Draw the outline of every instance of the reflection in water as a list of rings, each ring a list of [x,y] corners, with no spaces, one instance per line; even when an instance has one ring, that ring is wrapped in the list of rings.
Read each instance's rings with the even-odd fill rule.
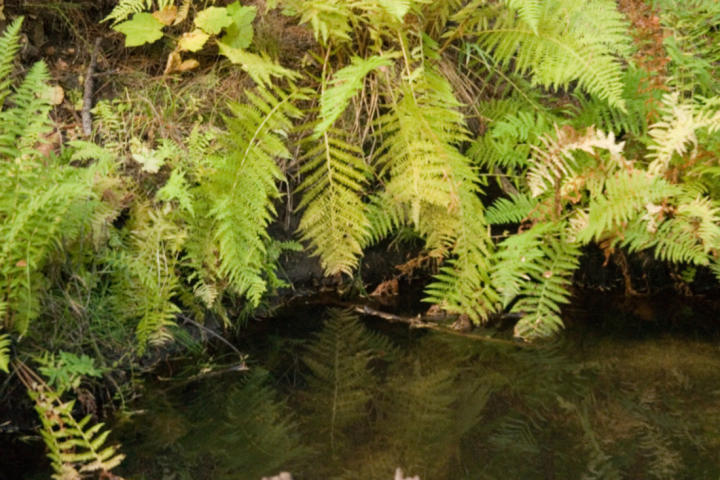
[[[278,350],[266,350],[268,371],[257,365],[241,377],[211,379],[168,391],[147,387],[144,416],[117,429],[129,458],[124,466],[127,477],[139,479],[258,479],[289,470],[295,479],[393,480],[397,468],[422,479],[716,479],[720,477],[720,355],[713,345],[682,340],[602,341],[582,349],[568,340],[532,349],[493,346],[460,338],[425,334],[399,346],[390,337],[368,330],[357,317],[342,311],[329,311],[323,329],[301,343],[294,339],[276,342]],[[286,374],[296,364],[299,374]]]

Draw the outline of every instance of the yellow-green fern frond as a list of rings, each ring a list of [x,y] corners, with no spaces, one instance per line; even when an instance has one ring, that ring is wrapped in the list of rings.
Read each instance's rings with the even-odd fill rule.
[[[313,248],[314,253],[320,256],[323,268],[328,275],[340,272],[350,274],[357,265],[358,259],[362,252],[362,245],[368,233],[369,223],[362,198],[370,173],[359,148],[345,141],[345,133],[337,129],[324,132],[304,156],[304,164],[300,171],[307,176],[299,187],[304,193],[298,208],[305,208],[299,227],[303,240],[309,241]]]
[[[515,325],[514,336],[528,340],[550,336],[562,327],[561,306],[569,302],[571,278],[579,263],[580,250],[578,244],[570,242],[556,234],[544,236],[543,242],[538,245],[544,255],[528,265],[526,273],[527,279],[520,284],[518,294],[519,298],[512,308],[513,312],[523,313],[523,318]]]
[[[204,194],[210,201],[210,215],[213,220],[212,231],[218,249],[220,274],[227,278],[238,293],[245,296],[254,305],[258,304],[266,288],[262,274],[265,258],[266,228],[274,214],[273,200],[280,195],[276,184],[284,178],[276,163],[276,158],[291,158],[285,143],[285,137],[292,127],[292,119],[300,116],[300,112],[291,103],[301,97],[299,93],[290,94],[262,89],[252,92],[247,92],[247,102],[243,104],[238,103],[231,105],[233,115],[226,118],[228,130],[227,141],[227,152],[220,160],[216,171],[203,186]]]
[[[578,232],[577,239],[584,243],[593,240],[599,240],[608,235],[622,235],[622,230],[634,217],[647,212],[648,206],[658,204],[664,199],[674,194],[678,193],[678,189],[661,178],[655,177],[642,170],[632,170],[628,171],[619,171],[612,176],[606,179],[603,192],[594,192],[590,199],[588,223],[586,227]]]
[[[648,157],[651,161],[647,171],[654,175],[664,175],[667,171],[675,154],[681,158],[691,149],[697,145],[697,131],[706,127],[710,133],[720,130],[720,113],[703,109],[694,104],[680,101],[679,97],[676,93],[664,96],[664,114],[661,120],[651,126],[649,132],[652,142],[648,148],[649,152]]]
[[[10,336],[6,333],[0,333],[0,370],[6,373],[10,373],[8,369],[10,360],[10,349],[11,341]],[[0,318],[2,318],[2,309],[0,309]]]
[[[119,478],[110,472],[124,460],[124,455],[118,452],[118,446],[106,445],[110,430],[104,428],[104,423],[91,424],[90,414],[78,421],[73,415],[74,401],[63,401],[58,394],[33,373],[28,373],[28,368],[23,366],[23,382],[27,385],[29,395],[35,403],[35,409],[40,419],[42,427],[40,432],[48,450],[48,454],[54,473],[51,477],[55,480],[79,479],[96,472],[101,478]]]
[[[323,91],[320,98],[320,120],[314,128],[314,134],[319,137],[328,130],[345,110],[350,100],[362,87],[364,79],[370,72],[380,67],[392,64],[388,57],[375,55],[367,58],[354,57],[351,64],[336,72],[330,82],[331,86]]]
[[[615,55],[629,52],[630,39],[627,33],[627,25],[615,2],[608,0],[584,0],[580,1],[548,0],[541,3],[541,11],[539,15],[531,8],[523,9],[519,18],[514,9],[499,12],[489,22],[480,20],[479,41],[501,64],[512,67],[519,73],[531,73],[535,82],[554,88],[567,87],[571,81],[577,81],[580,87],[619,108],[624,109],[622,94],[622,65]],[[517,7],[520,2],[510,2]]]

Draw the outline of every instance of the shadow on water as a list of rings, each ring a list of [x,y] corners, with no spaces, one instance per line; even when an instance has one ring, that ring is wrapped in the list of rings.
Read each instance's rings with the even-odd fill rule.
[[[311,312],[295,311],[274,321],[276,332],[257,345],[250,371],[183,383],[148,383],[139,409],[144,411],[115,425],[127,457],[122,473],[132,479],[257,479],[283,471],[291,471],[295,479],[391,480],[397,467],[424,480],[499,479],[720,479],[720,351],[717,343],[686,336],[639,336],[633,339],[572,328],[558,341],[533,348],[504,347],[436,334],[382,329],[346,311],[317,309]]]

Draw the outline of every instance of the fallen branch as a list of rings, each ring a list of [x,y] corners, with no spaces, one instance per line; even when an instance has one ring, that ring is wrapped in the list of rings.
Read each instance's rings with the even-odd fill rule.
[[[366,305],[351,304],[350,306],[355,312],[380,318],[395,323],[404,323],[408,325],[412,328],[426,329],[463,337],[475,340],[520,348],[525,348],[529,346],[528,344],[476,334],[469,332],[460,331],[434,322],[423,318],[421,315],[411,316],[403,316],[377,310]]]

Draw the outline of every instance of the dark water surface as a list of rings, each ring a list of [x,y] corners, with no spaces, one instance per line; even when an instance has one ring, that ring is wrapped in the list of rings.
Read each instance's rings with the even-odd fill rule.
[[[391,480],[397,467],[424,480],[493,479],[720,479],[720,342],[693,335],[665,334],[620,336],[571,329],[555,342],[532,348],[503,346],[452,336],[395,328],[339,310],[319,308],[289,314],[272,322],[274,332],[238,340],[240,348],[248,351],[250,372],[233,372],[179,381],[151,381],[144,387],[142,399],[113,428],[128,458],[118,472],[130,479],[212,479],[255,480],[289,470],[296,480],[334,479]],[[199,365],[184,365],[190,375],[201,372]]]

